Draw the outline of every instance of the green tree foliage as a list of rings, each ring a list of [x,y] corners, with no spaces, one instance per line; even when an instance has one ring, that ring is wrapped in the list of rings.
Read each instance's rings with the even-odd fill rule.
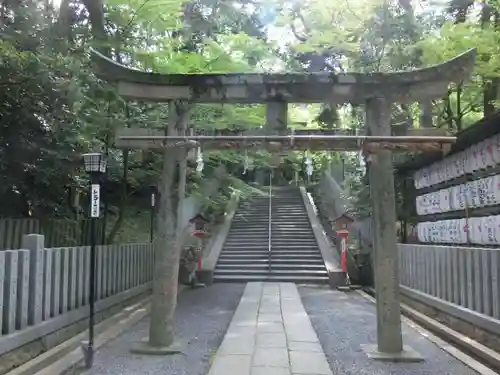
[[[168,117],[166,106],[153,103],[125,102],[114,93],[113,88],[95,77],[88,59],[88,47],[92,45],[117,62],[134,68],[165,73],[298,71],[335,73],[345,71],[372,72],[418,68],[441,62],[475,46],[479,56],[472,81],[450,89],[447,96],[432,103],[432,126],[444,126],[451,132],[457,132],[496,109],[498,88],[499,2],[450,1],[442,6],[430,1],[412,2],[408,0],[342,0],[338,1],[242,0],[236,2],[203,0],[63,0],[59,2],[24,0],[2,3],[0,52],[2,57],[2,92],[0,140],[0,203],[2,216],[27,216],[31,206],[36,216],[69,216],[78,214],[78,207],[86,207],[84,197],[76,205],[78,194],[86,190],[86,176],[81,172],[79,154],[94,149],[104,150],[110,158],[105,195],[106,210],[118,224],[110,230],[116,235],[127,216],[127,208],[147,203],[148,185],[158,182],[161,158],[157,153],[114,149],[112,140],[116,128],[125,126],[163,129]],[[211,105],[196,105],[193,111],[191,124],[196,128],[209,131],[218,128],[257,128],[265,123],[265,107],[260,105]],[[318,105],[289,106],[289,118],[295,127],[363,129],[362,107]],[[209,178],[217,165],[224,164],[234,177],[242,180],[243,152],[219,151],[206,154],[204,178]],[[394,106],[394,122],[419,127],[421,114],[420,106],[416,103],[408,106]],[[340,156],[334,153],[314,153],[315,171],[332,162],[337,164]],[[282,168],[301,169],[304,153],[292,153]],[[264,152],[250,154],[254,166],[267,166],[270,155]],[[202,184],[190,165],[188,192],[193,194]],[[346,157],[350,170],[363,174],[356,155]],[[356,186],[366,186],[366,181],[357,179]]]

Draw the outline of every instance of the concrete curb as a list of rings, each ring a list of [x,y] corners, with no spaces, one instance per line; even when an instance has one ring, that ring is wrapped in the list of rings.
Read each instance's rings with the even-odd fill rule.
[[[87,331],[84,331],[33,359],[19,367],[7,373],[6,375],[57,375],[71,367],[83,359],[83,353],[80,346],[81,341],[87,339]],[[111,339],[122,333],[147,315],[147,307],[150,297],[148,296],[139,302],[131,306],[127,307],[121,312],[112,316],[96,325],[95,328],[97,334],[95,338],[95,348],[97,349]]]
[[[430,332],[427,328],[438,333],[452,342],[456,343],[460,340],[460,346],[464,347],[479,356],[491,365],[500,364],[500,354],[497,353],[461,334],[426,316],[404,304],[401,304],[402,312],[409,317],[402,316],[402,321],[427,339],[474,371],[481,375],[498,375],[498,373],[489,368],[442,339]],[[354,291],[372,303],[376,303],[376,299],[365,292],[360,290]],[[414,321],[418,321],[421,325],[418,324]]]
[[[344,284],[344,277],[337,261],[334,255],[336,251],[327,236],[317,215],[316,207],[314,206],[310,196],[302,185],[299,189],[306,212],[318,246],[328,273],[329,279],[329,285],[333,288]]]
[[[200,281],[209,285],[213,284],[213,274],[219,257],[231,227],[232,221],[238,208],[240,197],[239,192],[235,191],[232,196],[227,208],[223,222],[217,227],[214,235],[207,246],[202,259],[202,269],[197,272]]]
[[[87,339],[87,331],[84,331],[66,341],[7,373],[4,375],[59,375],[83,361],[83,353],[80,346],[80,342]],[[149,296],[130,306],[126,307],[120,312],[104,320],[95,326],[96,335],[94,346],[96,350],[122,334],[143,319],[149,314],[149,308],[150,296]],[[182,293],[188,287],[183,285],[178,285],[178,294]],[[81,374],[89,374],[86,370],[82,368],[76,370]]]

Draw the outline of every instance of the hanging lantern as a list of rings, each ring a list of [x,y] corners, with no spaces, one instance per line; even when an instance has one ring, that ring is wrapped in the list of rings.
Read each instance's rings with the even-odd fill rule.
[[[199,174],[200,173],[202,172],[204,167],[203,158],[202,152],[200,147],[198,147],[197,152],[197,156],[196,161],[197,165],[196,170]]]

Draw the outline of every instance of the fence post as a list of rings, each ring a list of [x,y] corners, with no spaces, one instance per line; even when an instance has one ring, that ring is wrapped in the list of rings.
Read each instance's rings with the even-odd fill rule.
[[[0,251],[0,336],[3,324],[3,315],[4,295],[4,290],[5,268],[5,251]]]
[[[14,250],[7,250],[5,253],[5,261],[4,300],[3,323],[3,333],[8,334],[12,333],[15,329],[16,321],[17,295],[18,271],[18,251]]]
[[[18,274],[18,281],[17,304],[17,329],[23,329],[27,326],[28,322],[28,304],[29,298],[30,262],[30,252],[24,249],[22,250],[18,250],[19,255],[18,259],[19,263]]]
[[[28,323],[31,325],[36,325],[42,321],[43,301],[43,286],[44,278],[43,280],[44,252],[44,236],[37,234],[30,234],[28,235],[24,235],[22,241],[22,248],[30,251],[30,270],[29,289],[28,312]]]

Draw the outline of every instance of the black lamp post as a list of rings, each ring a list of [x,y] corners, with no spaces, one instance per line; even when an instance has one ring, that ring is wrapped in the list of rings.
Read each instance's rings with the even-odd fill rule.
[[[157,194],[157,190],[156,186],[152,185],[150,187],[151,196],[150,207],[151,205],[150,220],[150,241],[152,244],[154,237],[154,219],[156,202]]]
[[[340,156],[341,165],[342,177],[342,183],[345,179],[345,156],[341,151]]]
[[[89,370],[93,364],[94,351],[93,347],[94,341],[94,326],[95,304],[95,291],[96,287],[95,282],[96,256],[96,222],[100,216],[100,186],[99,184],[100,176],[106,172],[107,161],[104,155],[100,153],[88,153],[83,155],[85,170],[90,175],[90,221],[91,239],[89,283],[89,335],[88,342],[81,343],[84,353],[85,365]]]

